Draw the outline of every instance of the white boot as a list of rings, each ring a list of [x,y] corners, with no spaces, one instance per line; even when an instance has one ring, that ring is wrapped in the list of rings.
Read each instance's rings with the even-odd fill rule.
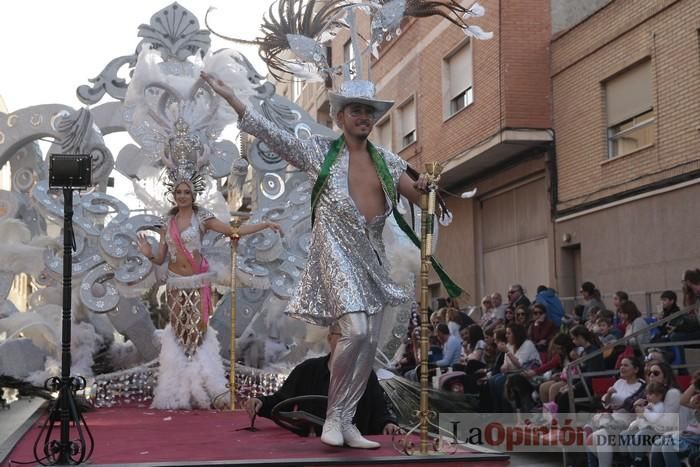
[[[328,417],[323,425],[323,429],[321,437],[321,442],[327,445],[337,447],[342,447],[344,443],[342,434],[340,421],[336,418]]]
[[[381,446],[379,443],[369,440],[363,437],[354,424],[344,424],[342,427],[342,436],[346,445],[353,448],[364,449],[376,449]]]

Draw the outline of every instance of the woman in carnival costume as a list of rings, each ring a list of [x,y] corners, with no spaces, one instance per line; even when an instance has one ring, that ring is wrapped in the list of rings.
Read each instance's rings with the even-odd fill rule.
[[[204,204],[220,211],[205,194],[211,186],[208,180],[211,170],[209,159],[215,139],[223,127],[231,122],[230,112],[218,104],[220,100],[200,89],[201,83],[196,75],[198,69],[215,69],[240,83],[237,89],[251,94],[244,70],[231,59],[232,53],[223,53],[177,64],[186,71],[179,75],[173,74],[157,49],[143,47],[126,97],[125,106],[130,112],[130,133],[151,153],[159,153],[161,161],[166,170],[166,197],[173,206],[164,218],[158,247],[154,249],[143,232],[137,238],[138,250],[155,265],[167,264],[166,296],[169,318],[161,338],[158,380],[151,407],[158,409],[208,409],[215,403],[217,408],[228,404],[228,391],[216,331],[208,326],[212,305],[210,285],[217,280],[216,265],[211,266],[202,254],[202,237],[210,230],[226,235],[236,242],[240,236],[252,234],[268,228],[280,233],[280,225],[270,222],[244,225],[234,228],[216,217]],[[203,201],[199,207],[195,202],[201,194]]]
[[[216,219],[212,212],[195,204],[198,187],[199,176],[195,174],[189,177],[178,169],[172,174],[169,186],[175,205],[169,212],[161,231],[159,248],[156,254],[142,233],[138,239],[138,250],[158,266],[168,261],[167,283],[167,304],[169,312],[169,323],[162,334],[158,382],[154,392],[152,407],[158,409],[209,409],[216,396],[227,393],[225,374],[220,354],[220,349],[215,330],[208,327],[208,321],[212,308],[210,284],[215,273],[209,271],[209,265],[205,257],[200,254],[202,237],[208,229],[224,234],[236,242],[240,236],[251,234],[269,228],[279,232],[279,225],[269,222],[241,226],[236,229]],[[221,406],[226,402],[225,398],[221,398]]]

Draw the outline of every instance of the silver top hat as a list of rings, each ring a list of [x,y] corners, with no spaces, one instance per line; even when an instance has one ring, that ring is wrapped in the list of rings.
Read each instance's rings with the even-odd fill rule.
[[[344,81],[337,92],[329,92],[329,99],[331,107],[331,113],[334,116],[346,106],[352,103],[358,103],[370,106],[375,110],[374,118],[378,120],[393,106],[394,102],[375,98],[375,86],[371,81],[356,79]]]

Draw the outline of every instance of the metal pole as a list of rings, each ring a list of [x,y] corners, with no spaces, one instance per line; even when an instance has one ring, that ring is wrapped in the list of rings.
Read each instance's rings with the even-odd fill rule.
[[[71,382],[70,372],[72,360],[71,355],[71,304],[72,282],[72,259],[73,235],[72,228],[73,206],[73,188],[63,188],[64,202],[63,253],[62,329],[61,388],[59,394],[58,402],[60,409],[60,453],[57,460],[58,464],[70,464],[70,413],[69,413]]]

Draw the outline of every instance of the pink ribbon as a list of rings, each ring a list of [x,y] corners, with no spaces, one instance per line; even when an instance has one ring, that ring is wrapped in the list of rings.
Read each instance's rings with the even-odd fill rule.
[[[181,240],[179,231],[174,216],[171,217],[170,226],[171,235],[177,247],[181,250],[185,257],[192,267],[195,274],[201,274],[209,271],[209,265],[204,256],[201,256],[201,261],[199,265],[196,264],[194,257],[185,247]],[[211,307],[211,290],[209,284],[201,286],[200,292],[202,303],[202,319],[205,325],[208,324],[209,314]]]

